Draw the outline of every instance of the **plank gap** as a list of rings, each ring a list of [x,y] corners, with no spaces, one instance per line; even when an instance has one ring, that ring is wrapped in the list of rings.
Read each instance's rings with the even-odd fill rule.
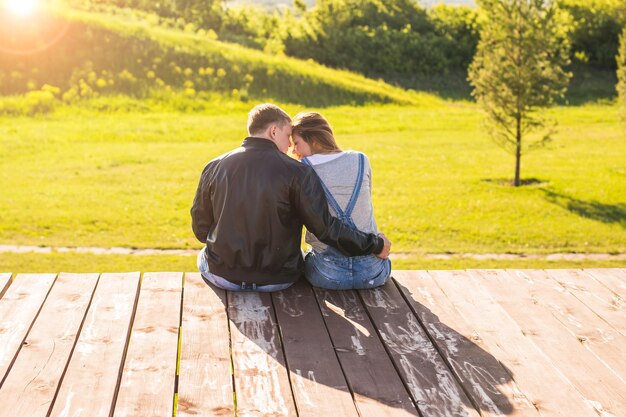
[[[507,270],[507,277],[515,281],[517,286],[525,288],[521,296],[526,297],[529,307],[533,307],[530,303],[534,301],[535,307],[550,319],[552,317],[558,322],[559,326],[567,331],[569,337],[573,337],[580,343],[612,373],[624,383],[623,377],[626,373],[626,364],[622,359],[626,353],[620,341],[623,341],[623,336],[588,308],[569,292],[557,285],[541,270]]]
[[[123,371],[126,360],[129,347],[129,342],[131,337],[137,310],[138,303],[139,297],[141,291],[144,274],[145,273],[141,273],[138,281],[137,288],[130,321],[127,332],[125,345],[120,363],[116,385],[112,401],[109,417],[113,417],[114,415],[120,388]]]
[[[87,304],[87,308],[85,309],[83,318],[78,328],[72,347],[68,356],[67,361],[59,379],[57,385],[56,389],[51,402],[49,408],[47,415],[49,417],[52,412],[62,384],[64,378],[66,374],[79,339],[87,317],[87,315],[91,307],[96,290],[100,281],[101,274],[98,274],[98,277],[92,291],[91,296]]]
[[[605,268],[607,269],[582,269],[581,271],[592,278],[614,294],[622,301],[626,301],[626,273],[619,269]]]
[[[363,310],[364,308],[355,290],[328,290],[316,288],[314,292],[322,305],[323,317],[327,322],[334,345],[339,345],[337,351],[347,373],[347,382],[355,392],[355,404],[361,408],[361,415],[374,416],[418,416],[418,412],[391,360],[387,355],[369,317]]]
[[[369,310],[362,296],[361,291],[368,291],[366,290],[356,290],[355,292],[364,310],[374,329],[376,334],[396,372],[400,378],[400,380],[408,394],[409,394],[409,398],[417,411],[420,417],[424,417],[418,406],[417,400],[413,396],[412,391],[405,380],[402,376],[403,374],[399,368],[385,341],[381,336],[380,331],[376,325],[376,323]]]
[[[0,402],[5,407],[0,412],[1,416],[17,415],[45,417],[50,414],[50,408],[53,404],[61,378],[67,368],[67,364],[76,343],[76,338],[84,321],[86,310],[92,298],[98,274],[74,274],[60,273],[46,300],[41,311],[30,332],[0,392]]]
[[[122,377],[120,389],[115,408],[115,416],[135,416],[140,409],[143,416],[171,415],[173,411],[173,397],[176,368],[176,356],[178,349],[178,331],[180,302],[182,286],[182,273],[174,272],[151,272],[144,275],[131,337]]]
[[[176,416],[192,417],[200,414],[221,415],[234,415],[234,407],[229,348],[228,320],[226,310],[225,291],[204,281],[199,273],[186,273],[183,310],[183,320],[181,328],[181,345],[178,392],[176,394],[177,405]]]
[[[468,321],[472,323],[471,327],[477,332],[485,349],[519,376],[517,379],[500,385],[509,387],[507,398],[510,404],[521,410],[534,413],[538,410],[541,415],[557,415],[598,416],[597,412],[590,407],[591,401],[586,402],[584,397],[569,378],[564,375],[547,354],[530,335],[524,334],[522,327],[493,297],[487,288],[483,287],[473,275],[474,270],[466,271],[452,270],[448,271],[429,271],[428,275],[432,277],[438,290],[443,292],[457,311]],[[479,270],[488,275],[499,274],[502,270]],[[517,291],[517,287],[511,286],[511,290],[514,296]],[[516,382],[515,386],[511,386],[511,382]]]
[[[47,291],[45,296],[32,320],[11,361],[5,373],[0,381],[0,387],[1,389],[6,379],[10,373],[13,366],[23,346],[40,314],[47,300],[58,277],[58,274],[55,274],[55,276]],[[15,277],[16,279],[19,275]]]
[[[320,316],[321,317],[329,339],[332,345],[334,354],[342,374],[346,382],[346,385],[349,391],[355,406],[356,411],[359,417],[362,417],[362,413],[358,406],[352,386],[349,382],[346,372],[338,354],[336,345],[333,339],[327,323],[324,317],[322,308],[320,304],[320,300],[315,291],[315,287],[311,286],[314,299],[318,308]]]
[[[275,321],[280,344],[285,364],[284,364],[290,388],[291,395],[294,400],[293,402],[296,413],[296,417],[300,415],[300,412],[298,403],[295,399],[293,383],[291,379],[290,371],[289,367],[287,354],[285,350],[285,345],[282,332],[282,329],[280,325],[276,311],[276,307],[273,294],[270,293],[270,300]]]
[[[176,366],[174,386],[173,399],[173,409],[174,411],[173,416],[176,412],[177,404],[177,398],[179,382],[179,378],[181,355],[181,350],[182,334],[183,330],[182,326],[183,318],[184,301],[185,291],[185,274],[183,274],[182,281],[181,293],[180,308],[178,330],[178,337],[176,359]]]
[[[5,293],[8,289],[12,282],[12,273],[0,273],[0,300],[4,295]]]
[[[298,411],[300,416],[316,417],[320,415],[339,415],[347,417],[358,417],[354,401],[337,359],[331,339],[325,327],[311,285],[305,280],[300,280],[288,289],[273,294],[276,313],[283,336],[285,353],[288,358],[295,400],[299,407]]]
[[[232,392],[233,410],[236,416],[237,405],[236,392],[235,380],[234,369],[233,348],[232,335],[231,322],[229,314],[229,291],[224,290],[225,294],[224,298],[225,302],[226,318],[227,320],[229,349],[230,367],[231,378],[232,388]]]
[[[473,393],[469,392],[465,385],[457,373],[440,346],[418,314],[409,300],[407,299],[408,295],[403,291],[399,282],[392,278],[395,285],[405,302],[408,306],[413,315],[424,330],[426,335],[445,364],[451,372],[452,376],[457,384],[464,393],[478,413],[482,415],[481,408],[473,397]]]
[[[579,272],[579,270],[557,269],[547,269],[542,271],[566,291],[570,293],[597,316],[622,335],[626,337],[626,327],[622,326],[622,317],[618,316],[619,310],[615,309],[610,300],[606,298],[607,294],[612,298],[622,300],[610,290],[605,288],[605,286],[594,279],[583,282],[581,282],[581,275],[588,276],[587,272]]]
[[[625,382],[599,355],[603,349],[600,345],[595,350],[593,340],[581,345],[580,335],[585,329],[584,320],[580,320],[574,331],[551,312],[550,308],[563,311],[570,319],[581,318],[578,312],[579,303],[571,304],[559,301],[559,293],[550,288],[542,287],[541,275],[533,274],[528,277],[534,284],[535,293],[514,281],[514,276],[504,270],[490,271],[473,270],[471,274],[473,281],[488,292],[490,296],[519,327],[527,338],[543,351],[552,365],[571,381],[584,397],[600,404],[608,412],[624,409],[626,401],[620,400],[619,387]],[[513,283],[517,289],[513,294],[510,290]]]
[[[234,372],[238,394],[242,392],[243,396],[237,395],[237,415],[296,415],[295,405],[281,347],[274,315],[271,311],[273,308],[270,294],[262,292],[228,292],[232,302],[229,303],[230,319],[233,325],[232,332]]]
[[[232,334],[230,312],[229,303],[230,295],[230,291],[224,290],[224,299],[228,332],[229,351],[230,367],[232,390],[233,409],[235,417],[237,414],[237,398],[236,381],[234,373],[233,343],[232,338]]]

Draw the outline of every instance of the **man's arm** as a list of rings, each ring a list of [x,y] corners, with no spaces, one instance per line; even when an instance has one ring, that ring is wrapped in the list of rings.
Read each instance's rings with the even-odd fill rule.
[[[294,185],[294,206],[305,226],[312,233],[321,241],[326,244],[334,247],[347,256],[357,256],[375,254],[387,258],[389,251],[390,242],[384,238],[374,234],[361,232],[346,225],[330,214],[326,198],[318,177],[312,169],[307,169],[307,173],[299,178]]]
[[[391,245],[391,241],[381,232],[379,231],[378,236],[383,238],[384,242],[384,247],[382,252],[376,255],[378,257],[382,259],[386,259],[389,257]],[[373,183],[373,178],[371,166],[369,160],[366,155],[365,159],[367,168],[367,174],[369,179],[370,185],[369,189],[370,195],[370,201],[372,197]]]
[[[196,193],[191,210],[192,224],[193,231],[196,237],[200,242],[205,243],[210,229],[214,222],[213,213],[210,196],[208,176],[208,166],[202,173]]]

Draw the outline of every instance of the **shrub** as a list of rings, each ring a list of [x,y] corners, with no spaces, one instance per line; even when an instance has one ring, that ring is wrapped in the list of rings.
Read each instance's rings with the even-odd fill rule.
[[[0,114],[17,115],[23,115],[32,116],[32,115],[48,113],[54,110],[60,103],[58,97],[60,94],[60,88],[46,84],[40,88],[42,89],[27,92],[23,97],[7,97],[0,100]]]

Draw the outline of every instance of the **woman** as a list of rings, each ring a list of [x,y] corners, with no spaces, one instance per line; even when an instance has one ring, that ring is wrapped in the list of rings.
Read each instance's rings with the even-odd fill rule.
[[[313,167],[320,179],[332,213],[346,224],[365,232],[377,233],[377,228],[373,213],[371,198],[371,169],[368,159],[363,153],[351,151],[343,151],[337,146],[331,126],[321,114],[312,112],[297,114],[293,121],[292,141],[294,154],[304,163]],[[346,257],[335,249],[322,243],[313,235],[307,231],[305,239],[313,248],[305,257],[305,271],[307,280],[314,286],[330,289],[363,289],[376,287],[384,284],[391,272],[391,264],[389,259],[380,259],[373,255],[354,257]]]

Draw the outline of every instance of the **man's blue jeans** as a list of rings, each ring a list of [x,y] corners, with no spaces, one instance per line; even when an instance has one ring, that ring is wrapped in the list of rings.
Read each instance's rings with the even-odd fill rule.
[[[391,273],[391,263],[389,259],[380,259],[373,255],[353,257],[343,257],[331,256],[313,252],[309,252],[305,258],[305,274],[308,281],[314,286],[327,289],[339,290],[356,289],[368,289],[377,287],[383,285],[389,277]]]
[[[197,256],[197,266],[204,280],[222,289],[235,292],[249,291],[266,292],[272,292],[286,289],[292,285],[292,283],[281,284],[259,285],[252,283],[243,283],[239,285],[231,282],[222,277],[211,273],[209,269],[208,265],[204,256],[204,249],[202,249]]]

